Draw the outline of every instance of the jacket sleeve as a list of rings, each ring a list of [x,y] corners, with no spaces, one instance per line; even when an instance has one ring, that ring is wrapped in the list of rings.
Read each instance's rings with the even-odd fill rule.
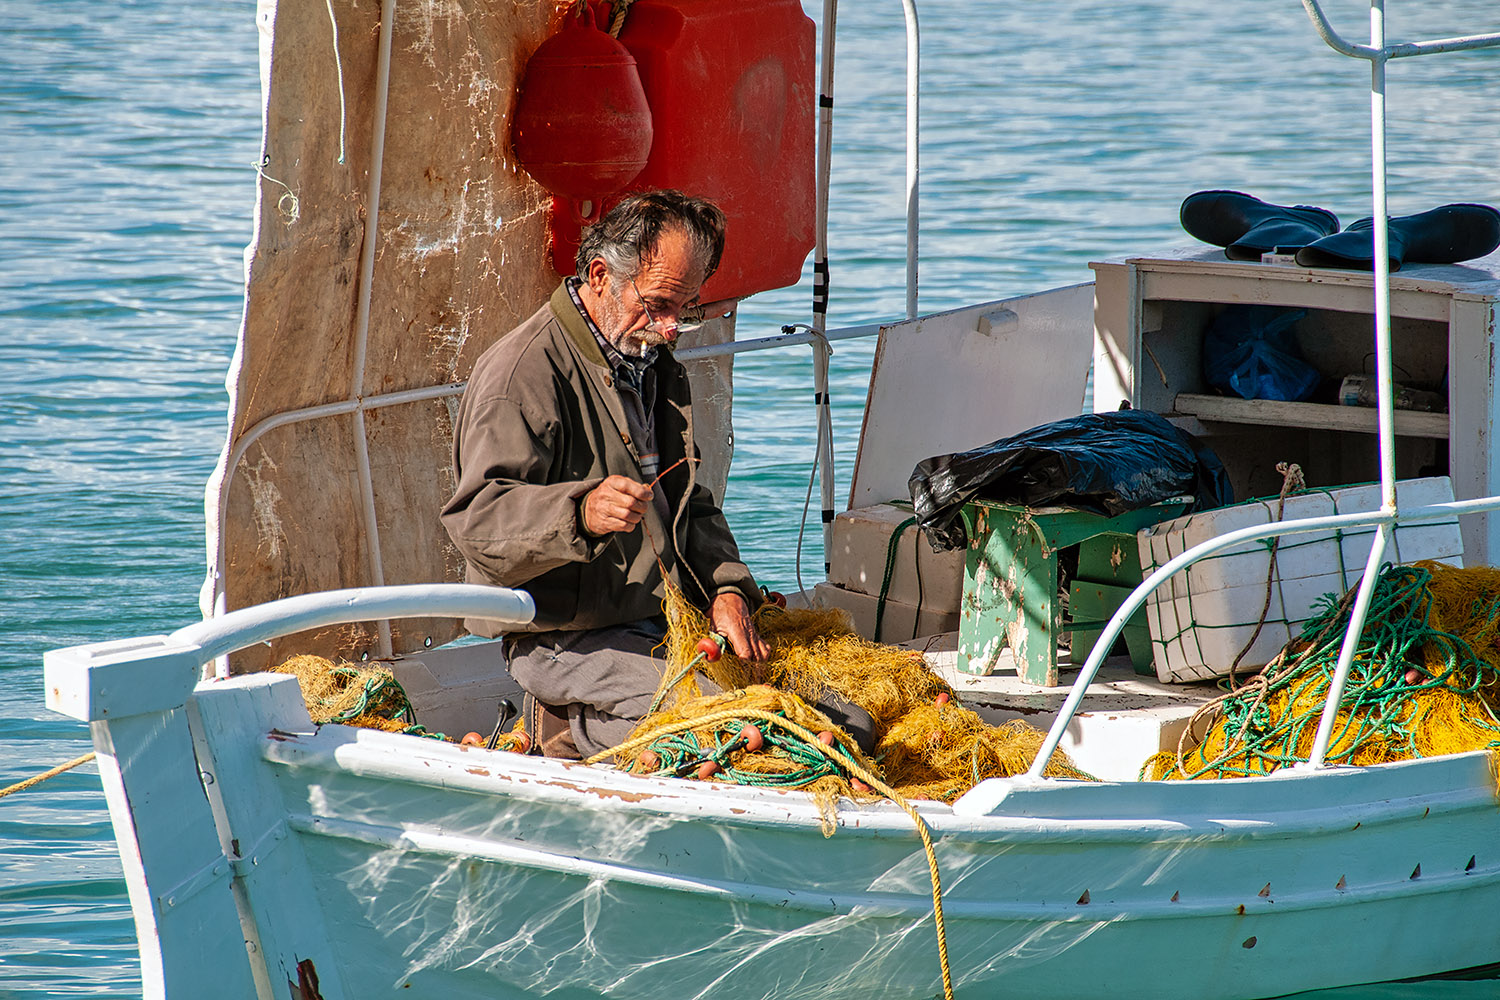
[[[593,560],[608,543],[608,537],[593,540],[580,529],[578,501],[603,480],[599,478],[570,480],[560,474],[559,448],[563,431],[556,415],[502,396],[493,396],[462,405],[455,443],[457,490],[441,514],[442,524],[468,563],[497,585],[517,587],[565,563]]]

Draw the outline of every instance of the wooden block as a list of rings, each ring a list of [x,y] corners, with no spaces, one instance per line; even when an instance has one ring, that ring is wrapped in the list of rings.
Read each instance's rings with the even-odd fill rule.
[[[839,513],[833,522],[828,581],[841,588],[876,597],[880,595],[893,532],[913,515],[910,510],[891,504],[878,504]],[[912,606],[921,606],[944,613],[957,611],[962,592],[964,553],[962,549],[935,553],[914,523],[903,531],[898,541],[887,598]]]
[[[881,631],[877,641],[892,643],[903,642],[917,636],[925,636],[955,631],[958,627],[958,616],[956,612],[943,612],[930,609],[919,609],[913,606],[888,600],[881,621]],[[819,583],[814,587],[813,600],[816,606],[841,608],[850,614],[855,631],[866,638],[876,639],[875,628],[878,601],[876,597],[840,588],[830,583]]]

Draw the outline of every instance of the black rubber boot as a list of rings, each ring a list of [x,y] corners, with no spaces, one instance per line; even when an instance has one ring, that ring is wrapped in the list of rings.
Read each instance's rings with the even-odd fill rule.
[[[1391,218],[1388,223],[1388,259],[1390,272],[1398,271],[1404,262],[1450,264],[1485,256],[1500,246],[1500,212],[1487,205],[1459,203],[1447,205],[1414,215]],[[1353,223],[1346,230],[1323,238],[1299,250],[1295,261],[1301,266],[1372,271],[1374,257],[1373,218],[1364,218]]]
[[[1258,261],[1263,254],[1279,249],[1290,251],[1306,246],[1338,230],[1340,222],[1332,212],[1312,206],[1277,206],[1237,191],[1213,190],[1194,193],[1183,201],[1180,211],[1181,224],[1189,234],[1202,241],[1223,247],[1229,259]]]

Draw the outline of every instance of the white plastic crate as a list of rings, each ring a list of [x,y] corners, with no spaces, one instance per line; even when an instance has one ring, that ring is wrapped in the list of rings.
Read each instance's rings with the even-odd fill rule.
[[[1269,539],[1240,545],[1197,562],[1153,592],[1145,604],[1156,673],[1162,681],[1193,681],[1225,676],[1262,621],[1260,633],[1238,664],[1237,673],[1252,672],[1268,663],[1314,614],[1317,602],[1327,594],[1341,595],[1356,583],[1369,553],[1375,527],[1281,536],[1267,603],[1267,578],[1271,568]],[[1144,529],[1138,535],[1141,564],[1147,576],[1183,551],[1215,536],[1276,520],[1277,499],[1272,497],[1193,514]],[[1434,559],[1461,567],[1463,549],[1457,519],[1398,525],[1386,560],[1398,564]],[[1380,502],[1378,484],[1330,489],[1312,489],[1286,498],[1283,520],[1376,510]],[[1397,482],[1398,506],[1407,507],[1453,501],[1450,479],[1437,477]]]

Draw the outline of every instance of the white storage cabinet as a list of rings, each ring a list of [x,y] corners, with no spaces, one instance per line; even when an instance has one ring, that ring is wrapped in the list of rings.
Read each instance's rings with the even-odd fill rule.
[[[1293,461],[1302,467],[1309,485],[1331,487],[1379,479],[1375,409],[1338,405],[1331,389],[1319,401],[1295,403],[1237,399],[1213,394],[1202,377],[1202,339],[1211,321],[1230,303],[1306,309],[1293,331],[1303,355],[1335,385],[1348,374],[1373,373],[1373,279],[1370,273],[1302,268],[1290,262],[1233,262],[1214,248],[1095,262],[1094,409],[1101,412],[1128,405],[1161,413],[1208,444],[1224,462],[1238,499],[1277,494],[1283,482],[1276,463]],[[1450,476],[1457,499],[1500,494],[1500,454],[1494,446],[1497,301],[1500,297],[1500,253],[1460,265],[1407,265],[1391,278],[1393,361],[1400,384],[1447,394],[1448,413],[1396,412],[1396,477]],[[1466,516],[1461,522],[1466,563],[1500,565],[1500,514]]]

